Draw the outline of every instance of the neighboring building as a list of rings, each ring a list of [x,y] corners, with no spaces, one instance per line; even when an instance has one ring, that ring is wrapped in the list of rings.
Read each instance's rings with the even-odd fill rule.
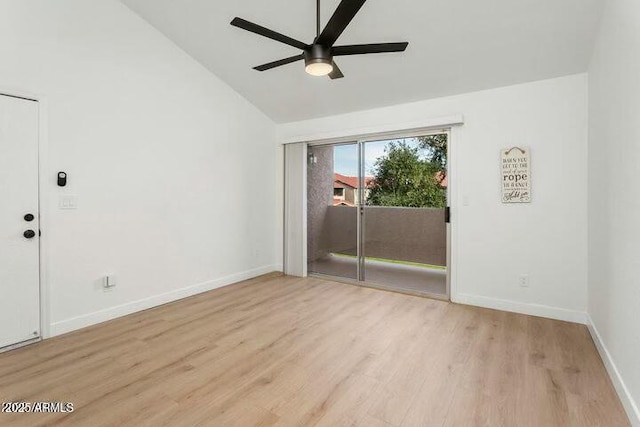
[[[347,176],[336,173],[334,173],[333,205],[356,206],[358,205],[357,194],[357,190],[359,187],[358,177],[352,176]],[[370,192],[371,185],[374,181],[375,177],[365,177],[365,186],[364,195],[365,201],[368,197]],[[448,180],[444,172],[437,172],[435,178],[439,181],[442,188],[447,188],[448,184]]]
[[[334,185],[333,204],[334,206],[339,205],[354,206],[358,205],[357,195],[357,191],[359,187],[359,182],[358,177],[341,175],[342,174],[334,173]],[[365,177],[365,184],[364,197],[367,198],[369,194],[369,187],[375,178],[371,177]]]
[[[446,172],[437,172],[435,175],[436,179],[440,184],[441,187],[445,189],[448,187],[448,178],[445,173]]]

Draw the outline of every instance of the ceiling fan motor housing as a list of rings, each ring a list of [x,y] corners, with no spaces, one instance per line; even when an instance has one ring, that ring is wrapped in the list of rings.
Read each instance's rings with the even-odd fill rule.
[[[331,48],[326,47],[318,44],[312,44],[309,49],[305,49],[304,54],[305,65],[307,66],[311,64],[318,63],[332,64],[332,59]]]

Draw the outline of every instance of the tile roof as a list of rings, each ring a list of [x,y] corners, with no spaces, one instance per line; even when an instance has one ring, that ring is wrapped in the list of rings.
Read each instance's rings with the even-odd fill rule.
[[[343,184],[347,186],[355,189],[359,188],[358,177],[352,176],[346,176],[341,174],[335,173],[334,178],[335,182]],[[374,177],[365,177],[365,187],[369,187],[370,183],[374,181]],[[334,187],[337,188],[344,188],[339,186]]]

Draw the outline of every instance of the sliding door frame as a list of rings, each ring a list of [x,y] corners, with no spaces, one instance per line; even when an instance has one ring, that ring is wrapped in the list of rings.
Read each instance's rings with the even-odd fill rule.
[[[452,251],[452,224],[450,220],[446,225],[446,296],[424,292],[420,292],[372,283],[366,282],[364,249],[365,241],[365,226],[364,222],[365,210],[364,202],[365,166],[364,151],[366,143],[380,141],[411,138],[439,134],[447,134],[447,177],[448,181],[447,192],[447,207],[451,207],[452,185],[451,173],[452,131],[450,126],[423,129],[403,132],[402,131],[368,135],[355,138],[345,138],[330,140],[308,142],[307,147],[351,145],[357,144],[358,160],[358,173],[359,187],[357,193],[358,204],[357,209],[357,280],[311,272],[310,276],[323,278],[355,285],[379,289],[442,300],[451,301]]]

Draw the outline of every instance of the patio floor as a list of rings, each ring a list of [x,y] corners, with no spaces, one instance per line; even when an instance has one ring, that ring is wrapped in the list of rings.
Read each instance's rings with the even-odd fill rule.
[[[366,259],[364,277],[366,283],[382,286],[386,288],[445,297],[446,293],[446,287],[447,273],[445,269],[438,269],[426,267],[393,263]],[[308,266],[309,273],[317,273],[325,275],[353,279],[357,279],[357,258],[330,255],[320,259],[310,262]]]

